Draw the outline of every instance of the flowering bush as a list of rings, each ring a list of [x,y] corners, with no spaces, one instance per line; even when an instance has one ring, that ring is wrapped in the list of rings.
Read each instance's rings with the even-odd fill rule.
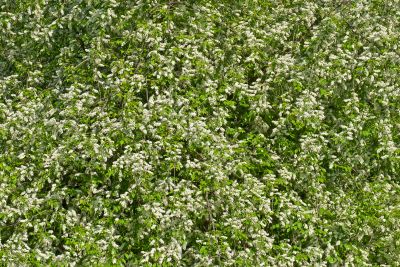
[[[3,265],[28,266],[106,266],[400,266],[400,74],[400,2],[375,0],[337,1],[276,1],[146,0],[128,1],[106,0],[3,0],[0,4],[0,260]]]

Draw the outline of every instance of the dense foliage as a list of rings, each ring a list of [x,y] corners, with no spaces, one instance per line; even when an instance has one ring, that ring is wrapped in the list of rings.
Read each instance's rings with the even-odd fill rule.
[[[106,0],[1,0],[0,5],[0,262],[5,265],[30,266],[54,265],[89,266],[95,265],[166,266],[370,266],[382,265],[400,266],[400,4],[398,0],[313,1],[257,0],[220,1],[208,0],[146,0],[128,1]]]

